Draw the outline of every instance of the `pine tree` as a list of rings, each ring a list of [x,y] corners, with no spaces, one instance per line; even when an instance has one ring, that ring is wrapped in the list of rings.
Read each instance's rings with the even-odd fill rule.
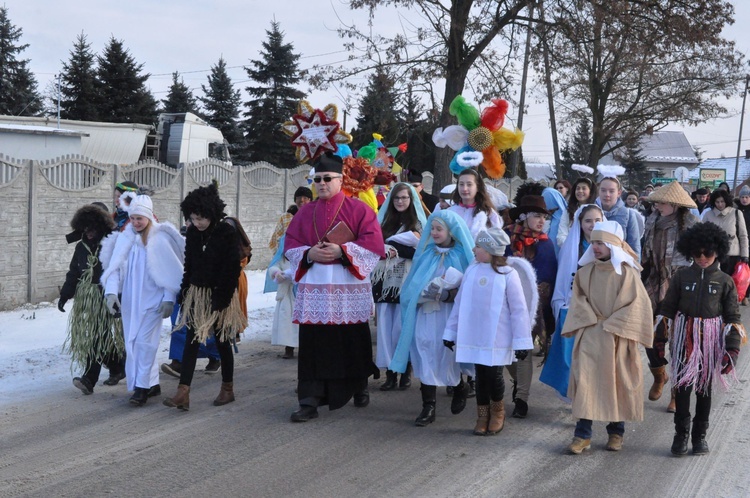
[[[61,77],[61,91],[60,111],[61,117],[66,119],[95,121],[99,119],[98,109],[99,99],[96,77],[95,56],[85,34],[81,33],[77,38],[71,51],[68,62],[63,62]]]
[[[402,107],[399,111],[399,117],[400,129],[403,130],[405,136],[393,137],[399,144],[405,141],[407,145],[407,151],[401,158],[397,157],[397,161],[402,167],[420,172],[433,171],[435,160],[435,147],[431,139],[433,131],[437,126],[437,113],[427,114],[424,106],[417,97],[410,83],[406,89]],[[431,114],[432,119],[428,119]]]
[[[367,88],[359,104],[359,115],[357,119],[357,129],[354,136],[354,143],[364,145],[372,141],[372,133],[380,133],[390,143],[397,142],[400,130],[397,114],[397,110],[400,104],[392,76],[386,69],[378,68],[370,76]]]
[[[109,122],[126,122],[150,124],[156,122],[157,103],[145,84],[150,75],[142,74],[143,64],[137,64],[128,50],[124,48],[123,42],[112,37],[105,48],[103,54],[98,56],[97,85],[100,97],[99,112],[100,119]]]
[[[26,44],[19,44],[23,31],[12,23],[8,16],[8,9],[5,5],[0,10],[0,114],[13,115],[37,115],[42,109],[42,101],[37,89],[37,83],[35,78],[28,67],[29,60],[19,59],[20,54],[30,45]]]
[[[295,113],[298,101],[306,97],[305,93],[293,87],[300,82],[298,63],[300,55],[294,52],[292,43],[284,43],[284,33],[280,31],[278,22],[272,21],[270,31],[266,31],[268,39],[261,44],[263,48],[260,52],[261,60],[251,60],[251,65],[245,68],[249,78],[258,84],[255,86],[249,86],[245,89],[251,97],[244,105],[248,110],[242,115],[246,118],[242,125],[246,133],[247,146],[245,157],[251,161],[265,160],[279,167],[294,167],[297,163],[294,154],[294,149],[290,146],[288,137],[281,132],[281,125]]]
[[[208,77],[208,86],[201,85],[205,96],[200,98],[204,106],[204,116],[209,123],[221,130],[225,140],[228,142],[230,151],[233,156],[243,148],[243,136],[238,126],[237,121],[240,111],[239,107],[241,102],[240,91],[233,89],[233,84],[226,70],[226,63],[222,56],[216,65],[212,66],[211,73]]]
[[[561,150],[561,163],[563,174],[563,178],[572,182],[583,174],[571,168],[572,164],[589,165],[589,161],[591,150],[591,134],[590,125],[587,119],[583,118],[579,120],[574,132],[568,136]]]
[[[642,154],[642,149],[637,143],[628,142],[625,146],[622,155],[618,158],[622,166],[626,169],[627,185],[630,188],[640,192],[650,180],[651,176],[647,170],[645,163],[645,159]]]
[[[191,112],[196,113],[198,106],[197,100],[190,89],[179,76],[178,72],[172,73],[172,84],[169,89],[167,98],[162,100],[163,112],[168,113],[174,113]]]

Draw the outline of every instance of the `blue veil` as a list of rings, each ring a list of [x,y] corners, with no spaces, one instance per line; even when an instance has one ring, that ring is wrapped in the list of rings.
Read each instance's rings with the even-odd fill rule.
[[[278,246],[277,250],[268,266],[265,276],[265,283],[263,293],[276,292],[278,289],[278,283],[270,277],[269,270],[281,260],[284,254],[285,233],[278,241]]]
[[[398,182],[391,189],[383,204],[378,211],[377,217],[379,224],[382,224],[385,218],[385,215],[391,202],[391,196],[397,185],[402,184],[406,185],[408,187],[411,198],[411,204],[415,207],[418,220],[422,226],[423,231],[430,231],[426,224],[427,222],[427,218],[419,194],[413,186],[404,182]]]
[[[412,267],[404,282],[401,291],[402,330],[389,369],[399,373],[405,372],[409,356],[410,347],[414,337],[418,300],[422,291],[428,284],[440,264],[442,255],[437,251],[434,241],[429,235],[430,228],[434,219],[440,219],[444,221],[454,241],[454,246],[444,254],[443,265],[446,269],[452,267],[464,272],[473,259],[473,252],[474,242],[467,225],[459,215],[449,210],[443,210],[435,212],[429,217],[413,259]]]
[[[555,210],[552,215],[548,236],[553,243],[555,254],[557,256],[560,249],[557,244],[557,236],[561,220],[563,213],[567,211],[567,202],[560,192],[555,189],[547,186],[543,191],[542,195],[545,201],[546,206],[549,211]]]

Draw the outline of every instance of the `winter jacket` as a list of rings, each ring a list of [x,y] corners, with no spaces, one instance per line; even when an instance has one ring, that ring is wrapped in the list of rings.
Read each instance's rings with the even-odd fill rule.
[[[659,314],[671,319],[675,318],[677,311],[687,316],[706,319],[721,316],[725,324],[742,323],[735,285],[731,277],[719,269],[718,259],[710,267],[703,269],[696,264],[680,269],[673,275],[666,296],[660,305]],[[726,348],[740,349],[740,334],[729,334],[726,339]]]
[[[201,287],[210,287],[212,291],[212,311],[219,311],[229,306],[234,293],[237,288],[241,268],[238,247],[238,235],[234,228],[222,221],[211,226],[202,232],[193,226],[187,230],[185,256],[184,273],[179,296],[184,297],[186,292],[190,285]]]
[[[735,201],[736,209],[738,209],[743,216],[747,234],[748,232],[749,248],[750,253],[750,205],[745,206],[740,203],[738,198]]]
[[[608,221],[616,221],[622,226],[626,241],[640,259],[641,251],[641,224],[638,218],[640,216],[638,212],[627,207],[621,199],[618,199],[614,207],[609,211],[603,211],[604,215]],[[601,207],[600,199],[595,202]]]
[[[730,241],[730,249],[727,256],[738,256],[748,258],[748,234],[744,218],[742,213],[733,207],[728,207],[720,211],[715,208],[708,209],[702,214],[702,222],[711,222],[717,225],[721,228],[729,235]]]
[[[100,247],[100,240],[89,241],[85,238],[76,244],[73,256],[70,263],[69,270],[66,275],[66,279],[60,291],[60,299],[66,301],[74,297],[78,283],[83,273],[88,267],[88,258],[90,254],[95,254]],[[93,270],[93,282],[98,282],[102,273],[102,265],[97,257],[97,262]]]

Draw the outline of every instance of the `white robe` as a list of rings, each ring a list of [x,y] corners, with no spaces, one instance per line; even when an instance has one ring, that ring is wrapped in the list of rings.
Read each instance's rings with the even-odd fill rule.
[[[269,274],[273,278],[280,272],[284,272],[288,279],[279,283],[276,295],[276,306],[274,312],[271,341],[271,345],[278,345],[295,348],[299,347],[299,325],[292,322],[292,315],[294,304],[293,280],[294,276],[290,269],[290,265],[288,261],[282,258],[277,264],[269,269]]]
[[[184,241],[174,227],[167,223],[151,227],[148,247],[144,246],[140,236],[133,232],[125,232],[105,241],[106,255],[102,260],[105,269],[102,279],[106,295],[122,293],[121,306],[126,355],[125,370],[128,390],[133,390],[137,387],[147,389],[159,383],[159,373],[156,357],[160,340],[160,332],[164,321],[159,309],[162,302],[175,302],[182,274],[182,261],[184,257]]]
[[[503,227],[503,222],[496,211],[492,210],[489,216],[489,218],[485,213],[481,212],[475,216],[473,212],[475,207],[470,207],[470,208],[459,205],[452,205],[449,209],[462,217],[466,223],[473,238],[483,229],[487,228],[487,224],[488,218],[491,227],[502,229]]]
[[[510,267],[499,267],[500,275],[488,264],[473,264],[467,269],[445,328],[443,339],[456,342],[456,361],[489,366],[511,365],[515,360],[514,351],[533,349],[530,319],[523,288],[518,273]]]
[[[398,303],[376,303],[377,326],[377,342],[376,365],[380,368],[388,368],[390,364],[397,346],[401,331],[401,305]]]
[[[442,339],[447,320],[453,307],[453,303],[439,302],[437,310],[425,314],[425,305],[419,305],[416,312],[415,335],[410,348],[410,357],[414,374],[423,384],[439,386],[456,386],[460,380],[461,369],[455,358],[455,353],[443,345]],[[441,264],[435,272],[432,277],[442,276],[445,272],[445,268]]]

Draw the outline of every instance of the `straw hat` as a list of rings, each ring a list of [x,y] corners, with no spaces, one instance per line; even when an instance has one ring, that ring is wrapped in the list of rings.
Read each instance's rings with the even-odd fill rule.
[[[690,196],[680,185],[677,181],[673,181],[673,182],[658,189],[651,193],[647,198],[648,202],[659,202],[668,203],[680,207],[697,208],[697,206]]]

